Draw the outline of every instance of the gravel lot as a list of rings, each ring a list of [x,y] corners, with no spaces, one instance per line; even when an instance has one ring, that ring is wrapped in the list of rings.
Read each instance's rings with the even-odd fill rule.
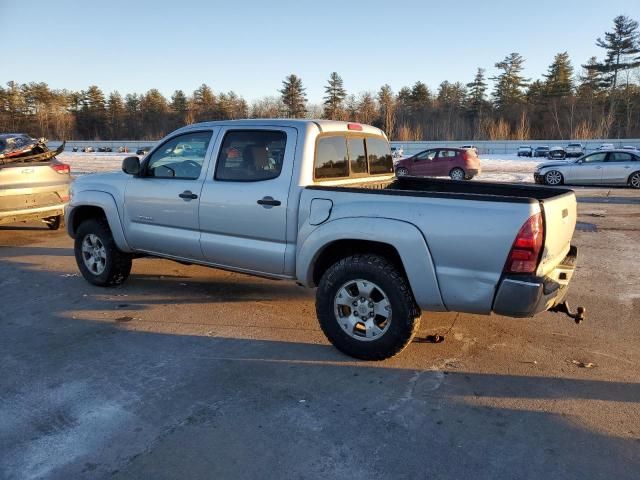
[[[315,318],[312,292],[290,284],[153,259],[136,260],[129,283],[108,291],[89,285],[78,275],[70,239],[62,232],[51,232],[37,224],[0,227],[0,479],[56,478],[154,478],[405,479],[428,478],[518,479],[637,478],[640,471],[640,280],[638,249],[640,242],[640,194],[626,189],[580,189],[578,244],[580,259],[569,297],[573,304],[587,306],[587,320],[578,327],[564,315],[545,313],[529,321],[462,314],[424,314],[418,339],[400,356],[378,364],[355,361],[334,350],[323,337]],[[430,344],[420,340],[431,333],[445,334],[444,344]]]

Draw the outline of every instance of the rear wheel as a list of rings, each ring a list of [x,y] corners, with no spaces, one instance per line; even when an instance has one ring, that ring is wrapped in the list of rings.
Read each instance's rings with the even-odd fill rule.
[[[407,169],[403,167],[401,167],[396,169],[396,176],[407,176],[409,173]]]
[[[132,256],[118,250],[106,220],[91,219],[82,223],[76,232],[74,250],[77,264],[84,278],[92,284],[100,286],[115,286],[121,284],[128,278],[132,265]]]
[[[629,184],[632,188],[636,189],[640,189],[640,171],[636,172],[634,172],[629,178]]]
[[[376,255],[354,255],[341,260],[327,270],[319,283],[316,296],[316,310],[320,325],[325,335],[335,347],[347,355],[366,360],[382,360],[398,354],[408,345],[418,329],[420,313],[405,277],[395,266],[383,257]]]
[[[463,169],[459,168],[455,168],[451,170],[449,175],[452,180],[459,180],[457,181],[465,180],[466,175]]]
[[[545,183],[548,185],[556,186],[557,185],[561,185],[563,182],[563,177],[562,175],[559,171],[551,170],[544,175]]]

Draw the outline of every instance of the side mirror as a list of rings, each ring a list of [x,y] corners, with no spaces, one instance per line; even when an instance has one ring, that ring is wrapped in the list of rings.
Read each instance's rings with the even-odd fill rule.
[[[140,172],[140,159],[136,156],[130,156],[132,157],[127,157],[123,160],[122,167],[123,172],[130,175],[138,175]]]

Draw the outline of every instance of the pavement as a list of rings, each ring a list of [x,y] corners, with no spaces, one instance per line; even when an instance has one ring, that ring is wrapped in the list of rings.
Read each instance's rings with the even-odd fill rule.
[[[130,281],[115,289],[94,288],[78,275],[70,238],[34,223],[0,228],[0,479],[70,478],[309,479],[450,479],[540,479],[637,479],[640,468],[640,273],[638,258],[640,239],[640,194],[626,189],[578,189],[580,230],[574,235],[580,262],[569,293],[570,303],[587,307],[587,319],[580,326],[561,314],[544,313],[530,320],[451,313],[424,313],[418,337],[400,356],[383,362],[358,362],[337,352],[324,338],[315,318],[314,292],[294,285],[157,259],[136,259]],[[443,344],[428,343],[423,340],[434,333],[446,336]]]

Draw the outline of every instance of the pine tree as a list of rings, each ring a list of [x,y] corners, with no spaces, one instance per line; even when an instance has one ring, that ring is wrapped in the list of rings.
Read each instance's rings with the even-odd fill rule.
[[[411,89],[410,98],[410,103],[412,111],[416,113],[426,109],[431,106],[431,93],[427,86],[423,82],[417,81]]]
[[[194,119],[196,122],[201,121],[212,120],[216,118],[216,98],[211,88],[204,83],[193,92],[193,99],[192,99],[194,111]]]
[[[324,117],[333,120],[338,120],[342,118],[343,112],[343,102],[347,94],[343,84],[343,80],[336,72],[332,72],[325,88],[326,95],[324,98]]]
[[[172,128],[176,128],[184,125],[187,123],[188,107],[188,100],[186,96],[182,90],[175,90],[171,97],[171,101],[169,107],[171,111],[171,122]]]
[[[498,109],[503,110],[511,106],[522,102],[524,95],[523,89],[527,86],[528,82],[522,75],[524,59],[519,53],[514,52],[506,56],[504,60],[496,63],[495,67],[502,71],[498,76],[489,79],[496,82],[493,95],[495,104]]]
[[[142,122],[140,106],[140,96],[134,93],[125,95],[125,106],[126,116],[125,114],[126,137],[130,139],[137,139],[141,138],[142,130]]]
[[[107,115],[108,135],[109,139],[120,139],[124,137],[125,117],[125,111],[124,102],[119,92],[115,91],[110,93],[108,98],[106,107]]]
[[[638,30],[639,26],[637,22],[628,17],[620,15],[614,19],[614,28],[612,32],[605,32],[604,39],[598,38],[596,42],[597,46],[605,49],[606,53],[605,60],[600,63],[582,65],[586,70],[593,70],[604,75],[605,85],[613,90],[617,88],[619,72],[631,69],[640,66],[640,57],[635,57],[640,51],[640,41],[638,38]]]
[[[573,68],[567,51],[555,55],[553,63],[548,67],[548,73],[544,75],[545,79],[545,85],[546,95],[550,97],[566,97],[572,94],[574,89],[573,76]]]
[[[294,74],[290,74],[282,83],[283,87],[279,91],[281,94],[284,107],[284,115],[288,118],[303,118],[306,113],[306,94],[301,79]]]
[[[485,70],[482,68],[478,68],[474,80],[466,85],[468,89],[467,103],[468,113],[473,117],[480,117],[486,108],[487,104],[486,94],[487,86],[485,79]]]
[[[141,98],[140,107],[143,123],[143,137],[151,139],[160,138],[166,134],[168,129],[168,118],[169,108],[165,97],[156,89],[151,89]]]
[[[373,96],[370,92],[366,92],[361,94],[357,105],[358,115],[357,120],[362,123],[368,124],[372,124],[378,116],[377,106]]]
[[[393,135],[395,124],[395,118],[396,104],[392,90],[389,85],[385,84],[380,89],[377,96],[380,107],[381,126],[389,138]]]

